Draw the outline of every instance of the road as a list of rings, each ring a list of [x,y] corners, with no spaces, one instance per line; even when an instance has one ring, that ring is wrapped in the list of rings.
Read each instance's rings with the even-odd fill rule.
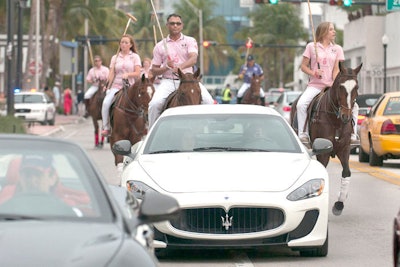
[[[160,266],[228,266],[252,267],[277,266],[294,266],[298,267],[329,266],[335,267],[340,266],[356,266],[369,267],[392,266],[392,226],[394,217],[400,206],[400,161],[385,162],[383,167],[371,167],[364,163],[358,163],[357,155],[351,155],[351,161],[352,179],[349,197],[345,204],[345,208],[341,216],[329,215],[329,253],[327,257],[321,258],[302,258],[296,253],[286,249],[267,249],[258,252],[252,251],[196,251],[190,252],[182,251],[172,255],[166,259],[161,259]],[[90,119],[79,124],[65,125],[62,131],[55,132],[54,137],[72,140],[82,145],[105,175],[110,183],[117,184],[116,171],[113,162],[113,157],[108,144],[102,149],[94,149],[93,128]],[[341,168],[338,162],[334,158],[327,167],[331,178],[330,184],[331,190],[330,204],[334,204],[339,188],[339,180],[341,173]]]

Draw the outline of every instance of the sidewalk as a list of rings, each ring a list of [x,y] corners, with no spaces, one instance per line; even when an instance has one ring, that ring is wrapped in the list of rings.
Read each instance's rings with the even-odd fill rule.
[[[86,119],[81,116],[77,115],[68,115],[68,116],[61,114],[57,114],[55,120],[55,124],[54,126],[46,125],[41,125],[38,123],[36,123],[27,128],[27,133],[30,134],[46,136],[50,136],[58,132],[63,130],[63,125],[83,123]]]

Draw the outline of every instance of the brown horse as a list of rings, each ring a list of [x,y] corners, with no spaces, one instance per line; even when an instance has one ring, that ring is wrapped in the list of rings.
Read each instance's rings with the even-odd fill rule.
[[[248,104],[261,105],[260,95],[261,81],[261,76],[253,74],[250,84],[250,86],[246,91],[243,96],[241,103],[242,104]]]
[[[92,120],[94,127],[95,147],[98,148],[102,148],[104,144],[104,136],[101,135],[99,129],[99,120],[102,120],[102,113],[101,115],[102,104],[105,97],[106,91],[105,93],[106,80],[100,80],[97,92],[93,95],[89,102],[88,112],[92,119]]]
[[[148,105],[154,93],[154,88],[149,79],[142,75],[141,78],[136,80],[134,84],[130,86],[127,80],[124,80],[124,85],[122,89],[115,94],[110,110],[110,116],[111,134],[110,141],[111,149],[116,141],[127,139],[133,144],[141,140],[143,136],[147,134],[147,117]],[[115,164],[120,175],[122,171],[123,161],[123,156],[114,153]]]
[[[200,68],[194,74],[188,73],[184,73],[178,68],[178,76],[180,79],[180,84],[177,90],[176,90],[169,95],[162,110],[163,111],[168,108],[186,105],[196,105],[201,103],[201,89],[199,84],[201,79]]]
[[[318,138],[325,138],[330,140],[333,144],[333,149],[331,153],[318,155],[317,158],[325,167],[328,165],[330,158],[337,156],[341,163],[342,167],[342,174],[340,191],[338,200],[335,203],[332,210],[335,215],[340,215],[344,207],[343,203],[347,197],[350,181],[351,172],[349,167],[350,143],[350,139],[353,132],[352,111],[358,92],[358,84],[357,75],[362,67],[362,63],[356,69],[346,68],[340,63],[339,65],[340,71],[334,81],[332,86],[315,97],[310,104],[308,108],[308,114],[306,123],[308,123],[311,142]],[[297,132],[297,118],[296,107],[298,99],[292,104],[291,117],[291,125]]]

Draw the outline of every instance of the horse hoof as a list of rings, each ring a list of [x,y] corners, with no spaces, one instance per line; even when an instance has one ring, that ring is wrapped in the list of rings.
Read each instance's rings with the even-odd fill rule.
[[[339,201],[335,202],[332,208],[332,210],[333,214],[337,216],[341,215],[342,211],[344,207],[344,206],[343,202]]]

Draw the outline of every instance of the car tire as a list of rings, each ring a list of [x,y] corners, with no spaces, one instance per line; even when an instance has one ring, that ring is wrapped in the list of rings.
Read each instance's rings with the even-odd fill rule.
[[[358,152],[359,162],[363,162],[365,163],[369,162],[369,154],[365,153],[362,148],[363,147],[359,146],[359,150]]]
[[[323,245],[322,246],[308,249],[301,249],[299,250],[300,254],[300,256],[305,257],[326,257],[328,253],[328,232],[326,238],[326,239]]]
[[[48,121],[47,118],[48,118],[48,114],[46,112],[44,120],[39,123],[42,125],[46,125]]]
[[[372,142],[370,146],[369,157],[369,165],[372,166],[383,166],[383,157],[377,155],[374,150],[372,144]]]
[[[55,122],[55,118],[56,114],[54,112],[53,117],[50,121],[49,119],[48,123],[49,125],[54,126]]]

